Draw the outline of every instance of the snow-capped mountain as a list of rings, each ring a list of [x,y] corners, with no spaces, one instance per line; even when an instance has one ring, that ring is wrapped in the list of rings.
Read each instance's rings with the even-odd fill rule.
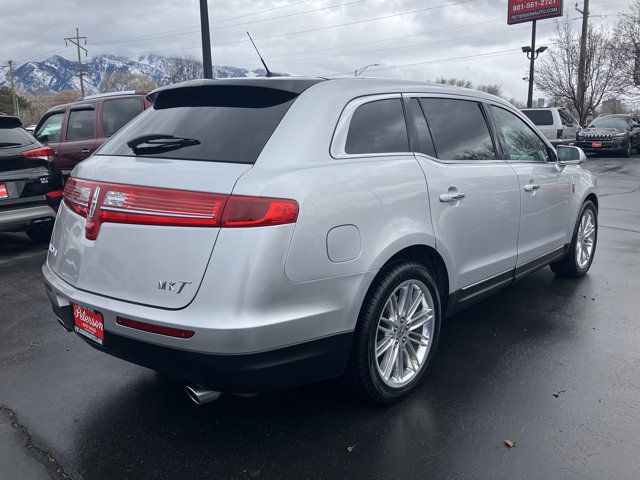
[[[77,62],[55,55],[42,61],[25,63],[15,68],[15,78],[16,88],[20,91],[31,94],[50,94],[69,89],[80,89],[80,82],[77,76],[78,66]],[[155,54],[140,56],[134,59],[109,55],[100,55],[83,62],[83,69],[88,73],[85,77],[85,89],[87,94],[97,93],[99,85],[105,75],[118,72],[149,75],[160,85],[166,84],[170,81],[167,75],[170,58]],[[213,65],[214,76],[218,78],[229,78],[263,76],[265,72],[261,69],[251,70],[231,66]],[[8,85],[6,78],[6,68],[0,68],[0,86]]]

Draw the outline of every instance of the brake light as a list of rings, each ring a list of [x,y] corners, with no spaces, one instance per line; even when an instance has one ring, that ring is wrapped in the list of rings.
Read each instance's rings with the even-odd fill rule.
[[[62,197],[63,195],[63,190],[53,190],[55,191],[51,191],[45,194],[46,197],[52,200],[56,200]]]
[[[34,149],[21,152],[22,157],[38,159],[49,161],[52,161],[55,154],[54,150],[49,147],[42,147]]]
[[[190,338],[194,336],[195,332],[191,330],[187,330],[157,325],[120,317],[116,317],[116,323],[120,325],[139,330],[162,335],[180,338]]]
[[[226,195],[220,194],[98,182],[79,179],[72,177],[66,183],[63,196],[65,204],[74,212],[86,218],[85,234],[87,239],[96,240],[100,227],[103,222],[171,226],[212,227],[225,227],[230,228],[281,225],[296,222],[299,209],[298,204],[295,200],[275,198]]]
[[[235,196],[231,195],[228,199],[222,218],[222,227],[245,227],[278,225],[296,222],[298,212],[298,204],[295,200],[260,197]]]

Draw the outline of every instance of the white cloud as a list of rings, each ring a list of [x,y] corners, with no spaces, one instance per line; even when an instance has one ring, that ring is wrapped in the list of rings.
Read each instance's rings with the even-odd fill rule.
[[[246,37],[245,31],[250,30],[272,70],[314,75],[349,72],[362,65],[380,62],[384,67],[434,61],[516,49],[530,42],[530,24],[506,26],[507,1],[475,0],[440,8],[435,7],[460,0],[215,0],[210,3],[214,63],[251,68],[261,67]],[[89,55],[108,54],[133,56],[148,52],[200,56],[200,42],[198,1],[120,0],[97,1],[63,0],[40,0],[29,4],[16,0],[1,0],[3,41],[0,45],[0,59],[13,59],[18,63],[27,60],[41,60],[53,53],[75,60],[73,47],[65,48],[63,38],[74,34],[76,26],[88,39]],[[468,78],[476,84],[500,83],[506,94],[522,99],[526,97],[526,83],[521,79],[528,73],[528,64],[522,52],[504,54],[372,71],[372,75],[431,80],[441,76]],[[592,22],[612,24],[620,10],[626,7],[627,0],[594,0],[591,5],[592,15],[608,15],[592,18]],[[553,20],[539,21],[538,44],[549,43]],[[565,1],[565,13],[573,17],[578,16],[570,2]],[[395,14],[421,9],[425,11],[400,16]],[[383,16],[389,17],[371,21],[362,21]]]

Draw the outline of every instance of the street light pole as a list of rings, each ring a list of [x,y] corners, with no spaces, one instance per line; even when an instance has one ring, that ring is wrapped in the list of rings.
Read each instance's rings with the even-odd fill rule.
[[[354,76],[358,76],[361,74],[370,67],[379,66],[381,65],[378,63],[373,63],[375,64],[370,64],[357,69],[354,72]]]
[[[584,0],[582,12],[576,5],[576,10],[582,14],[582,29],[580,43],[580,49],[578,71],[577,87],[578,113],[580,117],[580,122],[583,123],[586,117],[585,106],[586,83],[585,74],[588,29],[589,13],[589,0]]]

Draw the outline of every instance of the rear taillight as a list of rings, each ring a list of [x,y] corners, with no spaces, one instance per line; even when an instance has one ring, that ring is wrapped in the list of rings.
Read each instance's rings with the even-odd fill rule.
[[[563,129],[557,129],[557,139],[562,139],[563,137]]]
[[[225,227],[230,228],[281,225],[296,222],[299,208],[296,201],[287,199],[226,195],[211,193],[107,183],[83,180],[71,177],[67,182],[64,191],[64,202],[71,210],[87,219],[85,230],[87,239],[96,240],[101,224],[106,222],[136,224],[172,226],[210,227]]]
[[[24,157],[28,158],[39,159],[48,161],[52,161],[55,154],[54,150],[48,147],[42,147],[35,149],[24,151],[20,154]]]

